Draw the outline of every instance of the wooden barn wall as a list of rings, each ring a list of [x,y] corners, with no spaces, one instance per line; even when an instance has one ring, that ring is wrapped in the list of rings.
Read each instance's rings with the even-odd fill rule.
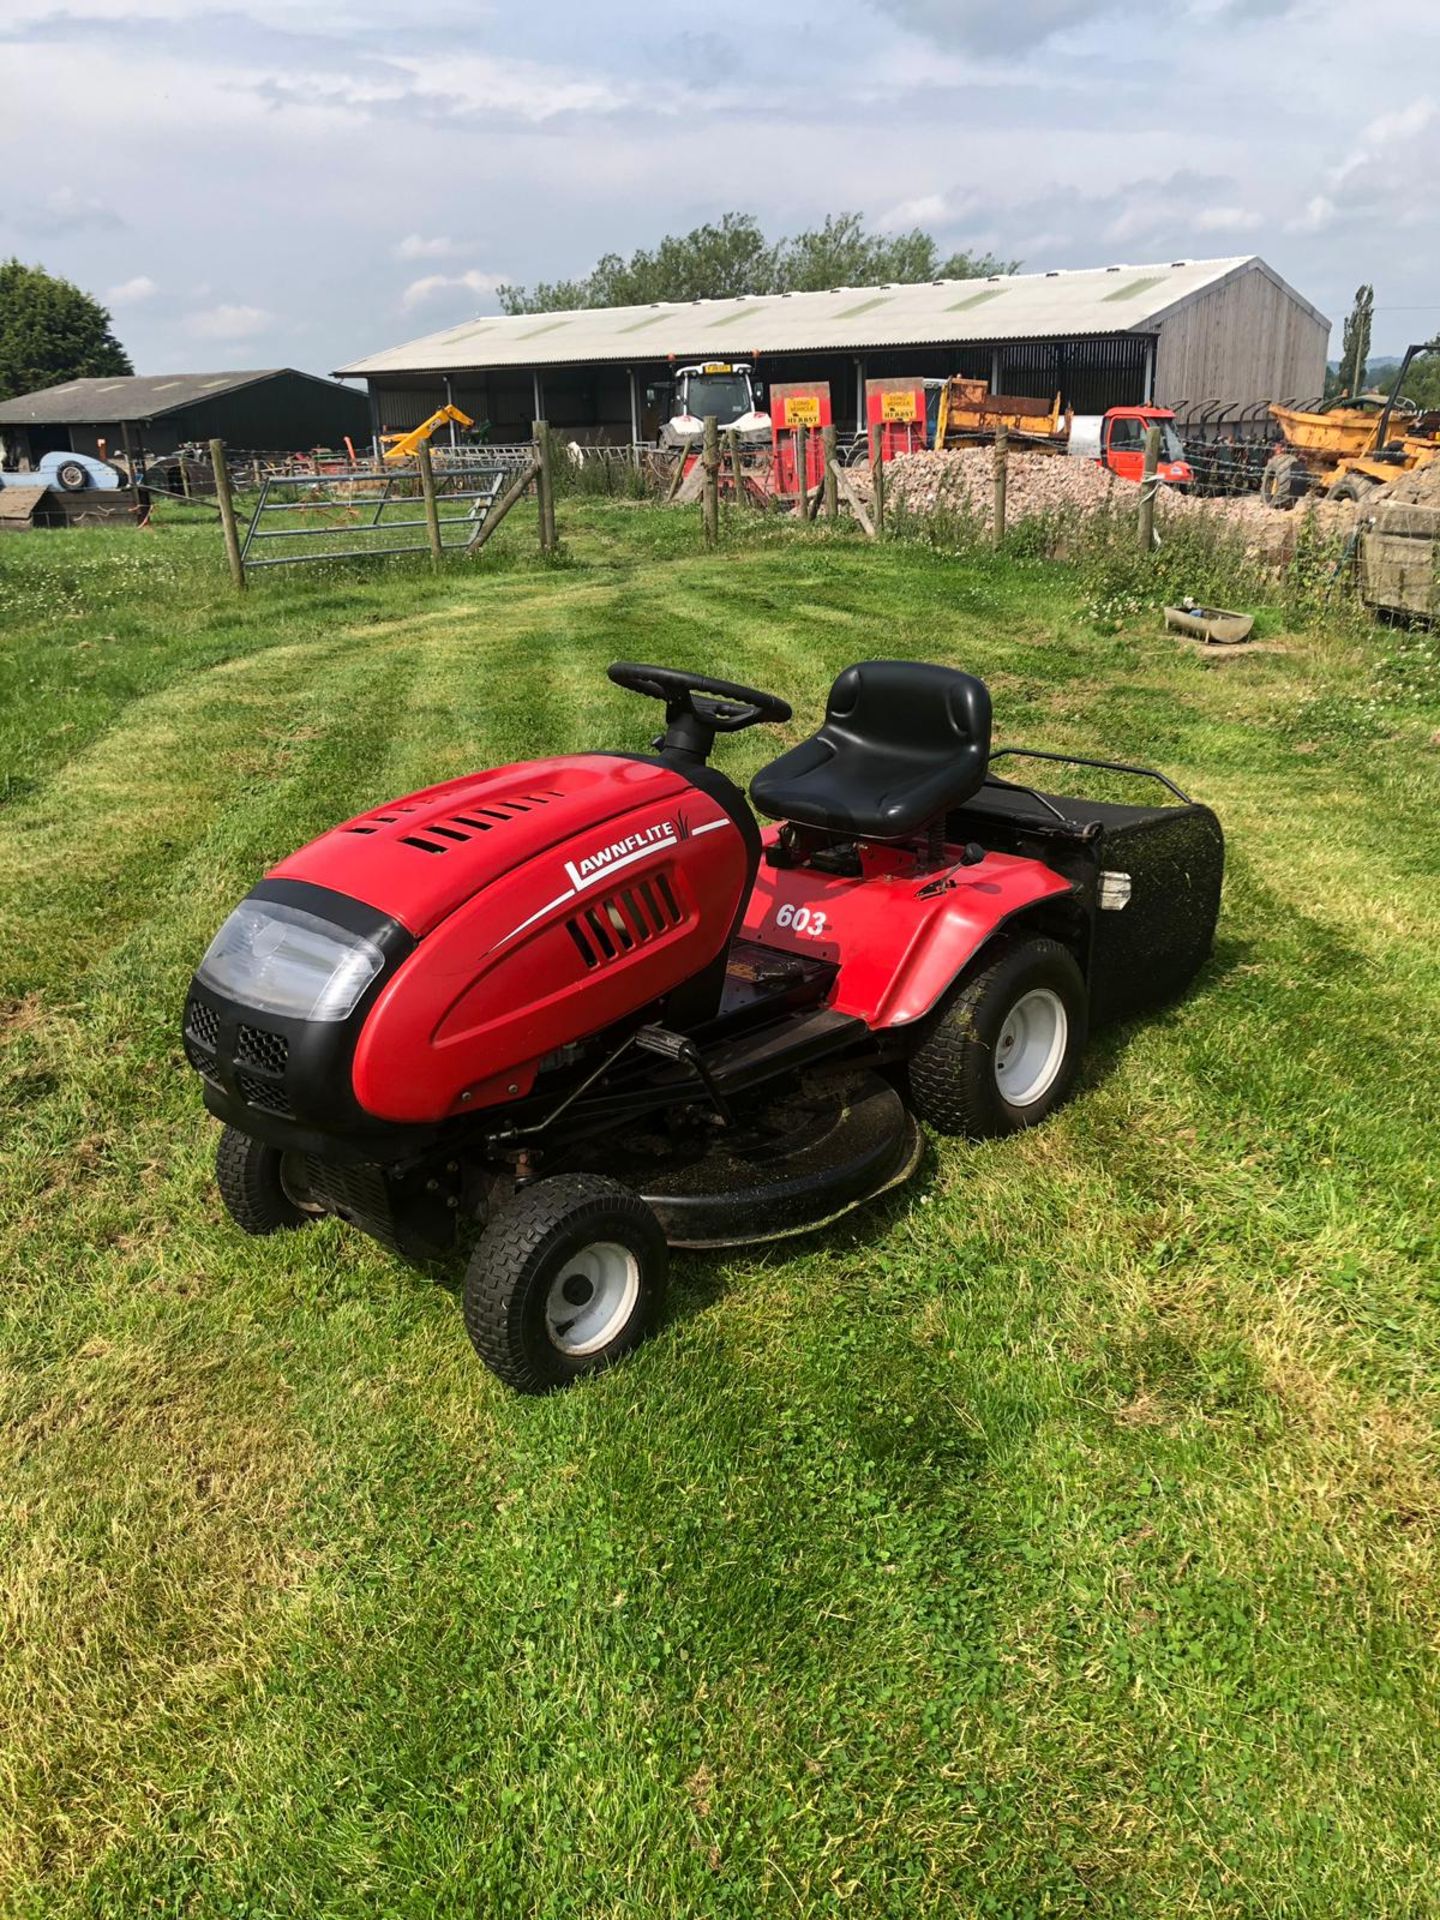
[[[1319,396],[1323,392],[1329,331],[1263,272],[1253,269],[1202,295],[1160,325],[1156,373],[1156,401],[1164,406],[1216,398],[1240,404]]]

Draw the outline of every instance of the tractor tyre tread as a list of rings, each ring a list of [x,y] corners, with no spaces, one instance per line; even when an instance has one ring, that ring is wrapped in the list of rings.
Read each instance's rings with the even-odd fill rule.
[[[1379,484],[1364,476],[1345,475],[1332,484],[1324,496],[1328,501],[1361,504]]]
[[[1277,454],[1271,458],[1262,472],[1259,493],[1264,503],[1277,510],[1290,510],[1296,503],[1295,483],[1299,462],[1293,454]]]
[[[1084,1043],[1086,998],[1083,976],[1069,948],[1047,937],[1003,942],[986,964],[962,980],[939,1019],[907,1063],[912,1107],[924,1122],[939,1133],[974,1139],[991,1138],[1036,1124],[1068,1098]],[[993,1085],[993,1055],[980,1030],[996,997],[1017,997],[1015,979],[1024,969],[1050,975],[1057,986],[1065,986],[1070,1035],[1067,1058],[1050,1093],[1025,1117],[999,1100]]]
[[[281,1183],[279,1151],[229,1125],[223,1131],[216,1151],[216,1179],[222,1201],[233,1223],[249,1235],[261,1237],[306,1226],[311,1217],[291,1200]]]
[[[658,1219],[641,1197],[620,1183],[600,1175],[573,1173],[547,1176],[502,1206],[479,1235],[467,1267],[462,1300],[465,1326],[480,1359],[502,1382],[522,1393],[543,1394],[583,1373],[599,1371],[621,1358],[653,1330],[663,1305],[669,1253]],[[641,1297],[629,1323],[607,1348],[576,1361],[536,1341],[532,1288],[541,1265],[552,1248],[576,1230],[625,1228],[642,1265]]]

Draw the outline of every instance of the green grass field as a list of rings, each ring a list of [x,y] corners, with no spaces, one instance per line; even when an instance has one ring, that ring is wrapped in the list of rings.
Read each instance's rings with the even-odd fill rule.
[[[0,540],[0,1030],[3,1466],[0,1470],[0,1912],[21,1916],[620,1917],[859,1915],[1387,1916],[1440,1914],[1436,1072],[1440,1053],[1440,644],[1424,635],[1261,626],[1269,648],[1219,666],[1174,643],[1149,611],[1102,632],[1076,567],[757,530],[708,558],[691,513],[562,502],[565,562],[543,566],[518,513],[478,567],[293,576],[232,596],[208,525]],[[1030,1136],[985,1146],[943,1143],[912,1187],[812,1241],[730,1258],[680,1256],[667,1326],[631,1363],[566,1396],[512,1399],[473,1360],[453,1292],[334,1223],[271,1242],[245,1241],[223,1220],[210,1176],[215,1136],[177,1042],[184,983],[216,924],[266,865],[340,817],[411,787],[505,758],[649,741],[656,712],[603,679],[615,655],[682,663],[772,687],[795,701],[798,739],[839,667],[876,652],[960,663],[991,682],[999,738],[1157,763],[1220,811],[1230,846],[1217,955],[1186,1002],[1096,1041],[1074,1105]],[[779,743],[759,729],[720,749],[747,776]]]

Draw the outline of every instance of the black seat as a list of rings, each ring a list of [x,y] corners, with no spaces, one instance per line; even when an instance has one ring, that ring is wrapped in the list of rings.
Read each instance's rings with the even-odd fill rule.
[[[807,740],[777,758],[755,776],[749,792],[756,807],[768,816],[866,839],[906,839],[978,792],[986,776],[991,740],[991,703],[988,690],[979,678],[940,665],[871,660],[848,668],[833,682],[822,727]]]

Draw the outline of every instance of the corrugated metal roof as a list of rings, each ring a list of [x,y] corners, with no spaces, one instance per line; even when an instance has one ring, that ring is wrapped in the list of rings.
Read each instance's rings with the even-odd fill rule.
[[[194,403],[269,378],[286,368],[209,373],[80,379],[0,402],[0,425],[55,425],[146,421]]]
[[[862,351],[969,340],[1006,341],[1149,331],[1168,311],[1246,269],[1278,277],[1254,255],[1220,259],[1003,276],[983,280],[949,281],[516,316],[485,316],[350,363],[338,372],[348,376],[679,358],[741,358],[760,353],[833,350]]]

